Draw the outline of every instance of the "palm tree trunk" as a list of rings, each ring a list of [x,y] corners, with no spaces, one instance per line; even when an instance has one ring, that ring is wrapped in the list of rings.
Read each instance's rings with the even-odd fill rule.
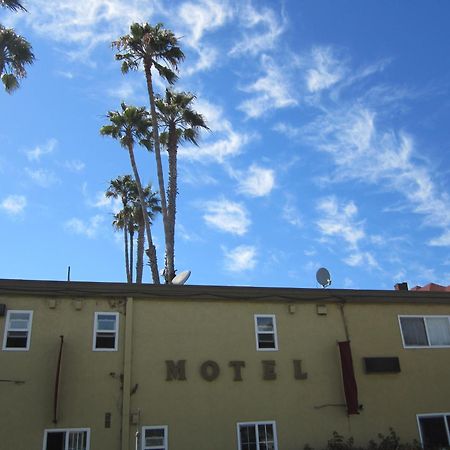
[[[130,278],[132,283],[133,277],[133,267],[134,247],[134,232],[132,228],[134,224],[130,224],[129,230],[130,240]]]
[[[131,273],[130,275],[129,255],[128,232],[128,229],[126,221],[125,220],[124,228],[123,226],[124,234],[125,260],[126,270],[127,282],[130,283],[132,282]]]
[[[143,222],[139,224],[137,242],[137,250],[136,273],[136,283],[141,285],[143,274],[143,262],[145,238],[145,230]]]
[[[129,143],[128,147],[129,155],[139,195],[139,198],[143,215],[148,244],[148,254],[151,271],[152,275],[152,279],[154,284],[160,284],[156,251],[155,247],[153,243],[149,220],[144,196],[142,186],[136,164],[133,151],[133,145]]]
[[[175,124],[170,124],[169,129],[168,143],[169,167],[168,192],[168,236],[167,255],[171,255],[171,258],[167,258],[168,279],[170,283],[175,276],[174,258],[175,260],[174,250],[175,230],[176,200],[178,192],[177,183],[177,134]]]
[[[149,97],[153,132],[154,146],[160,195],[164,229],[166,256],[166,270],[165,272],[166,284],[172,280],[168,278],[168,267],[173,267],[173,256],[169,253],[168,249],[170,246],[168,242],[169,235],[170,233],[168,229],[167,205],[165,193],[164,180],[161,157],[158,124],[155,103],[152,81],[151,66],[151,62],[144,61],[144,67]]]

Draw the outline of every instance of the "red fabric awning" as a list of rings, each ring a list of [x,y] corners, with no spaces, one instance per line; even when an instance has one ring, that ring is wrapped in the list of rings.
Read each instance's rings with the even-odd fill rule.
[[[351,352],[350,341],[341,341],[343,342],[338,342],[341,360],[342,376],[347,407],[348,415],[359,414],[359,407],[357,386],[354,371]]]

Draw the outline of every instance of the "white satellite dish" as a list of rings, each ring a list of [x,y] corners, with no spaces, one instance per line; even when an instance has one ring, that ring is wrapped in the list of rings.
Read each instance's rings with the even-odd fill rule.
[[[331,277],[329,271],[325,268],[320,268],[316,273],[316,279],[319,284],[324,288],[330,285],[331,285]]]
[[[182,272],[173,278],[171,284],[179,285],[183,285],[191,275],[191,271],[189,270]]]

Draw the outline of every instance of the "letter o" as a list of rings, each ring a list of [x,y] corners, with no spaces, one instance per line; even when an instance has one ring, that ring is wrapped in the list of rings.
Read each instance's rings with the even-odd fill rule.
[[[207,381],[212,381],[216,379],[219,375],[220,371],[219,365],[214,361],[210,360],[203,362],[200,368],[200,373],[203,379]]]

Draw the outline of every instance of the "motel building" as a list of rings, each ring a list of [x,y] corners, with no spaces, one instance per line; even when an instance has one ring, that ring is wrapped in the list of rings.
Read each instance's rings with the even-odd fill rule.
[[[188,285],[134,285],[110,283],[0,280],[0,395],[2,410],[0,417],[0,450],[301,450],[307,444],[316,449],[324,448],[334,431],[362,445],[393,428],[403,442],[419,441],[425,446],[450,446],[450,288],[434,285],[410,291],[404,282],[391,291],[200,286]]]

